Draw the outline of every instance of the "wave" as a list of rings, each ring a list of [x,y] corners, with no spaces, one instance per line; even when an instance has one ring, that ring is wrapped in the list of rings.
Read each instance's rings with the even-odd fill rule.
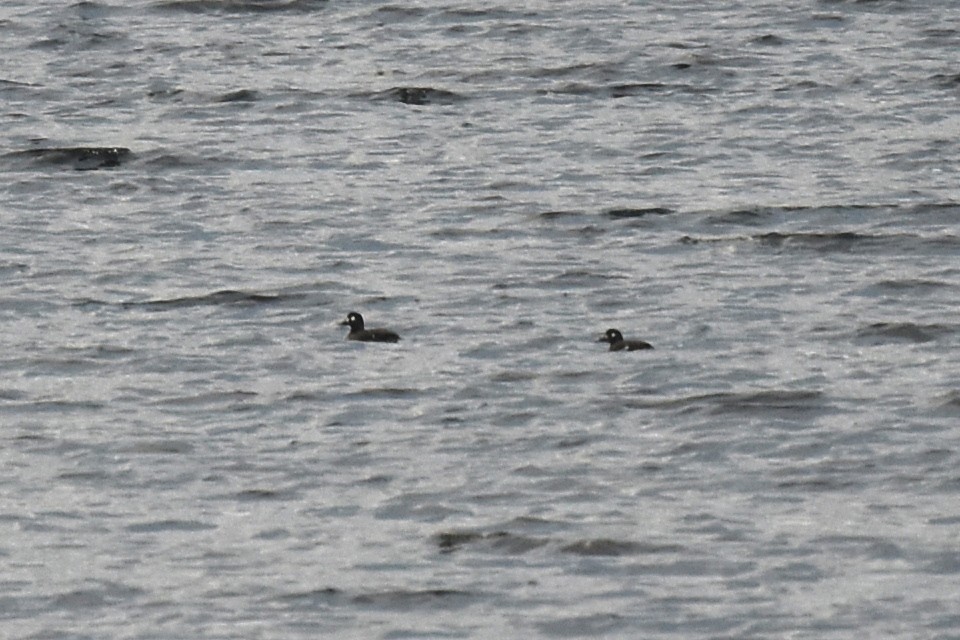
[[[232,290],[223,290],[212,293],[196,296],[189,296],[167,299],[160,299],[141,302],[126,302],[121,305],[126,308],[135,307],[147,307],[159,309],[178,308],[201,306],[234,305],[252,305],[277,303],[283,300],[284,296],[273,294],[263,294]]]
[[[672,209],[660,206],[654,206],[650,207],[627,207],[607,209],[603,214],[612,219],[625,219],[638,218],[653,215],[667,215],[677,213]]]
[[[290,0],[286,1],[274,0],[163,0],[152,4],[153,9],[168,11],[177,11],[196,14],[243,13],[311,13],[325,9],[328,5],[328,0]]]
[[[373,591],[360,591],[351,593],[332,587],[327,587],[304,592],[297,592],[280,595],[277,599],[284,604],[296,608],[349,604],[388,609],[435,608],[461,608],[474,604],[484,594],[461,590],[440,588],[428,589],[385,589]]]
[[[395,101],[404,104],[419,106],[438,104],[449,105],[464,100],[464,96],[448,90],[419,86],[399,86],[380,91],[352,94],[353,97],[367,98],[376,101]]]
[[[937,84],[945,88],[952,89],[960,87],[960,73],[956,73],[952,74],[936,74],[930,78]]]
[[[370,592],[357,594],[352,597],[352,603],[391,609],[398,608],[404,610],[411,608],[440,606],[444,608],[457,607],[463,607],[473,604],[475,600],[475,595],[469,592],[450,589],[435,589],[413,590],[398,589]]]
[[[674,398],[643,400],[628,400],[622,403],[623,407],[635,409],[675,409],[684,412],[704,411],[711,414],[744,413],[783,414],[807,414],[827,411],[831,408],[823,392],[816,390],[763,390],[742,392],[725,392],[702,394]]]
[[[256,90],[250,89],[239,89],[237,90],[230,91],[216,97],[215,101],[220,103],[239,102],[254,102],[260,99],[260,95]]]
[[[893,342],[906,342],[920,344],[934,341],[940,338],[957,332],[958,328],[954,326],[935,324],[919,324],[908,322],[879,322],[862,327],[857,331],[856,336],[859,340],[874,344],[879,344]]]
[[[163,520],[146,521],[125,526],[125,531],[132,533],[152,533],[175,532],[192,532],[213,530],[217,528],[217,525],[212,524],[198,520],[165,519]]]
[[[711,87],[697,86],[685,83],[655,82],[646,82],[599,84],[593,84],[581,82],[573,82],[537,91],[537,95],[563,95],[582,96],[615,99],[651,94],[702,94],[714,91]]]
[[[950,392],[938,398],[937,413],[944,415],[960,415],[960,389]]]
[[[867,288],[875,288],[882,291],[905,292],[930,291],[934,291],[945,288],[949,288],[953,286],[950,282],[916,278],[907,278],[903,279],[890,279],[878,281]]]
[[[910,204],[890,203],[867,204],[791,205],[759,206],[755,207],[737,207],[720,211],[704,212],[710,222],[740,224],[752,223],[759,224],[781,217],[795,218],[799,214],[812,218],[860,213],[891,214],[914,216],[925,216],[939,212],[954,214],[960,210],[960,203],[949,201],[943,202],[930,202]]]
[[[802,246],[810,248],[827,250],[848,249],[857,242],[876,240],[876,237],[861,233],[844,231],[838,232],[783,232],[773,231],[760,234],[755,234],[743,236],[724,236],[702,237],[685,235],[680,238],[680,243],[692,245],[711,243],[721,243],[735,241],[750,241],[770,247],[779,248],[786,246]]]
[[[772,231],[764,233],[733,236],[698,236],[684,235],[678,240],[682,244],[693,245],[713,243],[720,244],[725,243],[752,242],[761,247],[778,250],[807,250],[824,253],[872,250],[883,247],[914,251],[922,247],[942,247],[950,250],[960,247],[960,236],[949,235],[933,236],[905,233],[867,233],[856,231],[816,232],[793,232]]]
[[[112,303],[94,299],[83,299],[76,302],[77,306],[111,306],[115,305],[125,309],[142,308],[153,310],[161,310],[178,309],[202,306],[235,305],[255,305],[280,303],[289,300],[303,298],[302,294],[266,294],[232,290],[221,290],[208,294],[162,299],[155,299],[143,301],[128,301],[117,303]]]
[[[558,538],[530,536],[503,530],[496,530],[487,532],[476,530],[452,530],[438,533],[433,536],[432,540],[442,553],[454,553],[468,547],[472,547],[491,552],[517,555],[543,548],[549,548],[558,553],[586,556],[627,556],[649,554],[680,553],[684,549],[680,545],[668,543],[664,544],[648,543],[607,538],[595,538],[581,539],[570,542]]]
[[[681,241],[688,244],[748,240],[775,247],[793,244],[815,247],[824,245],[845,247],[856,244],[918,238],[926,241],[950,244],[960,243],[960,238],[951,234],[925,236],[904,232],[895,234],[857,230],[821,231],[815,228],[811,230],[790,230],[768,229],[776,225],[807,223],[809,227],[818,224],[833,229],[840,225],[873,220],[880,221],[882,216],[914,220],[918,225],[943,227],[952,224],[960,212],[960,202],[931,202],[912,205],[885,204],[875,205],[826,205],[822,206],[790,205],[745,208],[739,207],[721,211],[678,210],[661,204],[612,206],[599,211],[600,215],[615,220],[665,215],[682,215],[686,220],[709,226],[768,227],[767,231],[744,235],[683,236]],[[587,218],[597,213],[584,210],[550,209],[535,214],[539,219],[548,221]]]
[[[28,149],[10,152],[0,156],[0,168],[5,164],[9,170],[20,170],[38,166],[67,167],[81,171],[118,167],[132,157],[132,153],[130,149],[123,147],[52,147]]]
[[[643,218],[651,216],[664,216],[678,213],[678,211],[664,206],[652,205],[650,206],[625,206],[613,207],[602,210],[598,215],[614,220],[626,220]],[[565,221],[578,220],[585,221],[598,214],[584,211],[564,210],[548,210],[536,214],[536,218],[545,221]]]

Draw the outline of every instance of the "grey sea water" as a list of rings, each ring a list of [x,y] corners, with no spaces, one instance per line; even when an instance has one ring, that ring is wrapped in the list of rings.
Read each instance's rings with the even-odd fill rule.
[[[960,638],[960,319],[960,4],[884,1],[499,3],[217,0],[60,3],[9,1],[0,12],[0,638]],[[403,335],[397,345],[349,343],[340,322],[352,310]],[[596,338],[611,326],[656,346],[653,351],[611,353]]]

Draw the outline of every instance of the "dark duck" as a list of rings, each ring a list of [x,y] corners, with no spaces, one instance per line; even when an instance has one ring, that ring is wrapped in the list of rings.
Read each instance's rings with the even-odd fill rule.
[[[605,342],[610,344],[609,351],[619,351],[623,350],[630,351],[648,349],[653,349],[653,345],[641,340],[625,340],[622,334],[619,330],[611,328],[606,331],[604,335],[599,338],[598,342]]]
[[[356,312],[350,312],[344,321],[340,323],[343,326],[349,326],[350,330],[346,337],[347,340],[352,340],[368,342],[382,342],[395,343],[400,340],[400,336],[396,333],[388,329],[382,328],[365,329],[363,316]]]

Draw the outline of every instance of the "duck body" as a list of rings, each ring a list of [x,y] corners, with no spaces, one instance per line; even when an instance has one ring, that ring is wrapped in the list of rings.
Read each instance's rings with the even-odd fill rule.
[[[604,335],[599,338],[598,342],[605,342],[610,344],[609,351],[620,351],[624,350],[628,351],[653,349],[653,345],[641,340],[625,340],[622,334],[619,330],[611,328],[606,331]]]
[[[363,316],[356,312],[350,312],[344,321],[339,324],[342,326],[349,326],[350,330],[345,339],[366,342],[378,342],[395,343],[400,340],[400,336],[391,330],[382,328],[365,329]]]

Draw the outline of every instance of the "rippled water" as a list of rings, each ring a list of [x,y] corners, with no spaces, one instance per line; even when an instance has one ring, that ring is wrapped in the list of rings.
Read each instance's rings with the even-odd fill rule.
[[[0,153],[0,563],[0,636],[23,638],[577,637],[738,638],[960,638],[960,421],[959,321],[960,256],[960,6],[952,2],[826,1],[740,3],[531,2],[520,8],[489,3],[173,0],[125,3],[7,3],[0,10],[0,101],[5,147]],[[347,342],[340,321],[352,310],[403,335],[397,345]],[[654,351],[612,352],[596,339],[610,326],[655,345]]]

